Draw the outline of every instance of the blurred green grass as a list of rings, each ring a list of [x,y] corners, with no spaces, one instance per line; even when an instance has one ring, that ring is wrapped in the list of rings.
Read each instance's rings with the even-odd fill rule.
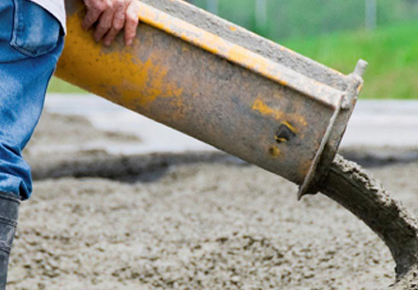
[[[50,82],[49,85],[48,89],[48,93],[70,94],[75,93],[73,94],[87,93],[86,91],[79,88],[59,79],[55,77],[53,77]]]
[[[369,66],[365,75],[365,86],[361,95],[362,98],[386,99],[411,99],[418,98],[418,22],[410,22],[378,28],[374,31],[360,31],[337,33],[322,36],[293,38],[276,41],[283,45],[330,67],[347,74],[352,72],[359,58],[369,61]],[[53,93],[83,93],[84,91],[55,78],[51,82],[48,92]]]
[[[418,93],[418,22],[413,22],[381,27],[372,32],[364,31],[326,35],[328,36],[293,39],[282,41],[283,45],[317,61],[346,74],[352,72],[358,59],[362,58],[368,62],[369,66],[364,77],[365,81],[365,86],[361,95],[362,98],[386,99],[418,99]]]

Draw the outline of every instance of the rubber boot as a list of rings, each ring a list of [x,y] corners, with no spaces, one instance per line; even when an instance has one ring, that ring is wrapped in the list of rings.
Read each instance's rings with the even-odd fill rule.
[[[8,266],[9,260],[9,256],[11,249],[17,224],[18,216],[18,210],[20,203],[20,199],[12,195],[3,193],[0,192],[0,290],[6,290],[7,276]]]

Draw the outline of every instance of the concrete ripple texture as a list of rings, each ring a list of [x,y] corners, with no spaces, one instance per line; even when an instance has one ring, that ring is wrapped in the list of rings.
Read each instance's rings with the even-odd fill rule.
[[[164,174],[151,182],[120,181],[101,178],[65,177],[58,179],[44,179],[35,182],[34,198],[22,206],[21,221],[12,260],[8,289],[99,289],[103,290],[112,289],[380,289],[394,282],[394,263],[385,245],[366,227],[347,211],[330,200],[322,196],[309,197],[298,203],[295,197],[296,187],[283,179],[255,167],[241,164],[209,164],[202,162],[197,164],[170,166]],[[121,143],[139,146],[147,140],[123,133],[107,132],[96,129],[83,117],[46,113],[26,154],[34,169],[45,163],[62,165],[78,158],[111,158],[92,145],[104,143],[116,147]],[[373,174],[384,182],[386,187],[414,213],[418,214],[416,199],[418,183],[414,182],[418,169],[418,162],[405,165],[396,164],[372,169]],[[78,146],[82,139],[93,146],[85,149]],[[61,138],[64,127],[66,148],[59,145]]]

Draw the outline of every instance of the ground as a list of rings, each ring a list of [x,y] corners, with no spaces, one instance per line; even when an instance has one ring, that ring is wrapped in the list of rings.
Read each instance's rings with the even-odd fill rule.
[[[170,162],[184,157],[163,158],[110,156],[103,152],[90,151],[72,152],[70,146],[84,141],[107,142],[141,142],[132,136],[97,131],[83,118],[45,114],[26,155],[34,170],[35,181],[33,198],[21,206],[20,223],[12,254],[8,290],[37,289],[59,290],[84,289],[283,289],[383,289],[394,281],[394,263],[384,244],[365,226],[347,211],[322,195],[308,196],[300,202],[296,201],[297,187],[279,177],[252,166],[217,156],[219,162],[200,162],[205,156],[191,158],[192,162]],[[418,163],[407,163],[371,169],[375,177],[382,180],[386,187],[410,209],[418,215],[416,199],[418,192]],[[85,166],[92,168],[98,177],[85,177]],[[148,171],[155,171],[154,175],[144,171],[144,164],[148,164]],[[153,165],[152,160],[160,160],[159,166]],[[134,178],[136,173],[149,176]],[[62,176],[55,180],[47,176]]]

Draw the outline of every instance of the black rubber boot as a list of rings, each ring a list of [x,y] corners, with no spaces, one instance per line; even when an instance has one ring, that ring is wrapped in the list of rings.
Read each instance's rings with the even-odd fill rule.
[[[20,203],[20,199],[12,195],[3,193],[0,192],[0,290],[5,290],[6,288],[9,257],[17,224],[18,216],[18,210]]]

